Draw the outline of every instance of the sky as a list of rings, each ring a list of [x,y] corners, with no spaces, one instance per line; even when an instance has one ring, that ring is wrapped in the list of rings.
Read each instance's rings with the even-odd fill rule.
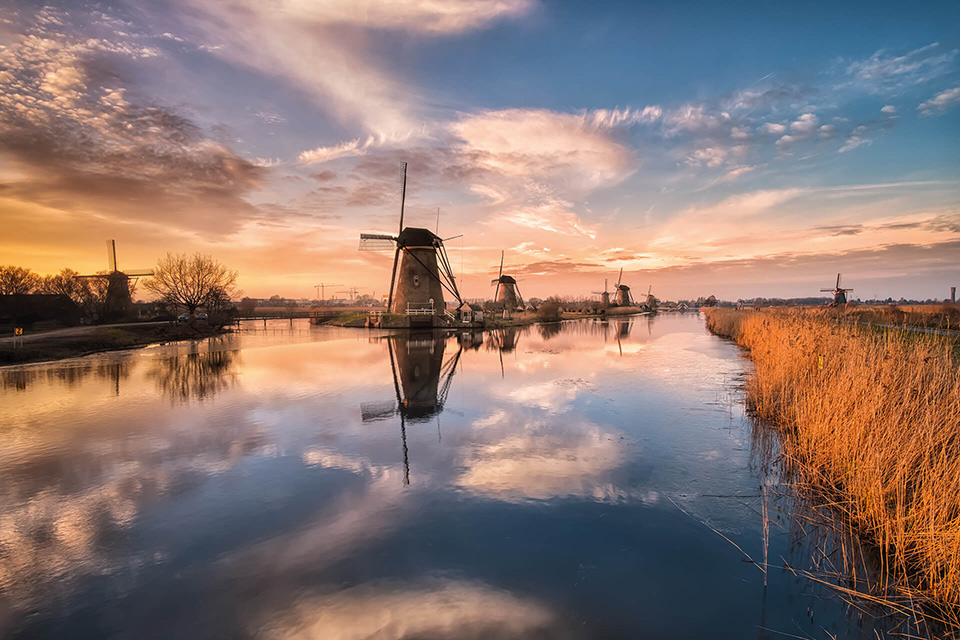
[[[0,264],[17,264],[41,273],[106,269],[105,240],[115,238],[120,269],[151,267],[166,253],[207,253],[240,272],[239,285],[246,296],[314,297],[322,281],[328,298],[352,287],[380,298],[388,290],[392,255],[357,251],[360,232],[397,232],[400,208],[400,162],[408,162],[405,224],[438,231],[445,244],[465,298],[492,297],[501,252],[524,297],[589,296],[618,280],[664,299],[810,296],[833,284],[839,271],[855,298],[944,298],[960,276],[960,3],[730,3],[552,2],[533,0],[138,0],[47,4],[15,0],[0,11]]]

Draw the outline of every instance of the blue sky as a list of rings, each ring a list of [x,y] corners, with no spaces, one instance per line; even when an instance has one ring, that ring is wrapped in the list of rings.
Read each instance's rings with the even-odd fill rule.
[[[204,251],[238,268],[249,295],[309,295],[316,281],[346,282],[372,292],[385,289],[390,257],[356,252],[359,231],[394,230],[399,206],[398,162],[409,162],[408,223],[433,227],[440,206],[442,231],[465,234],[448,247],[468,297],[483,297],[502,248],[527,295],[588,295],[623,268],[629,283],[673,299],[714,293],[724,298],[813,294],[839,270],[861,296],[943,297],[956,278],[960,246],[960,36],[958,3],[861,3],[788,5],[781,3],[574,3],[486,0],[373,2],[272,0],[132,0],[118,3],[16,4],[0,16],[0,220],[10,233],[0,243],[3,260],[45,271],[100,268],[102,239],[113,237],[135,266],[149,265],[168,251]]]

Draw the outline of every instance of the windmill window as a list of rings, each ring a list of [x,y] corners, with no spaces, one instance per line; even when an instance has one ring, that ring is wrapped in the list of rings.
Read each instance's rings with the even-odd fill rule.
[[[413,280],[414,286],[419,286],[419,280],[420,282],[419,275],[414,274]]]

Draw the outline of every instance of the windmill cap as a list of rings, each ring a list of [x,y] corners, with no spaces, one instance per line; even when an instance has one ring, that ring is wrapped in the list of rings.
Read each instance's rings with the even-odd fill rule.
[[[507,275],[502,275],[499,279],[500,282],[506,284],[516,284],[516,281],[514,277]]]
[[[398,244],[405,247],[428,246],[433,246],[436,242],[441,240],[437,235],[425,228],[421,228],[407,227],[402,230],[397,239]]]

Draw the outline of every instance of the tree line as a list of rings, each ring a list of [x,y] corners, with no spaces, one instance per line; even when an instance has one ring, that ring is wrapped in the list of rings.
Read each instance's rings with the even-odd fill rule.
[[[236,287],[238,272],[228,268],[209,255],[198,253],[191,255],[169,253],[159,260],[152,276],[142,282],[143,288],[153,294],[157,302],[173,313],[182,310],[192,315],[202,307],[210,313],[223,313],[232,307],[232,300],[239,294]],[[109,291],[112,279],[123,278],[130,299],[137,289],[137,281],[127,278],[121,273],[98,272],[95,277],[83,277],[73,269],[65,268],[55,275],[40,275],[25,267],[8,265],[0,267],[0,295],[25,294],[65,295],[91,317],[102,317],[108,314]]]

